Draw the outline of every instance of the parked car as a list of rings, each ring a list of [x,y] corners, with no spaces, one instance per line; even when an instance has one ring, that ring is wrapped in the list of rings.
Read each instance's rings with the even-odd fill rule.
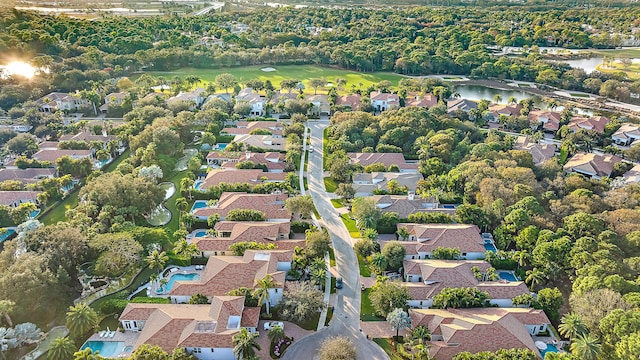
[[[343,285],[343,279],[340,277],[336,279],[336,288],[338,289],[342,289]]]
[[[314,150],[312,147],[309,147],[309,151],[311,154]]]
[[[264,325],[264,330],[267,331],[271,330],[272,328],[277,326],[283,329],[284,331],[284,323],[279,321],[273,321],[269,322],[265,322]]]

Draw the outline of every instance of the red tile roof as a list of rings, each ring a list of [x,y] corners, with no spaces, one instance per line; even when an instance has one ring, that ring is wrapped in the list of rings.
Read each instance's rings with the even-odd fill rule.
[[[613,171],[614,165],[623,160],[620,157],[608,154],[601,155],[590,153],[578,153],[571,158],[564,166],[564,170],[570,172],[576,172],[599,176],[610,176]]]
[[[407,163],[402,153],[348,153],[349,158],[351,159],[352,163],[361,165],[365,166],[377,163],[381,163],[388,167],[393,164],[397,165],[401,170],[418,170],[418,163]]]
[[[407,250],[407,255],[416,254],[419,252],[431,252],[438,247],[453,248],[458,248],[462,253],[477,252],[485,252],[484,243],[480,235],[480,231],[476,225],[462,224],[423,224],[399,223],[398,229],[405,227],[416,241],[404,241],[400,242]]]
[[[605,127],[610,121],[610,119],[606,117],[602,116],[595,116],[588,118],[576,116],[569,121],[568,126],[571,130],[576,131],[582,129],[593,130],[600,134],[604,133]]]
[[[201,251],[212,252],[221,252],[228,251],[231,245],[240,242],[256,242],[266,244],[274,244],[278,250],[292,250],[296,247],[305,247],[305,240],[287,240],[289,235],[290,227],[290,223],[262,222],[241,222],[221,221],[216,224],[215,229],[219,232],[217,237],[206,236],[193,238],[193,242]],[[284,239],[280,239],[280,235],[283,235]],[[227,237],[224,233],[229,233]]]
[[[230,211],[236,209],[251,209],[261,211],[266,214],[267,220],[274,219],[291,219],[291,213],[284,208],[284,201],[288,196],[285,194],[254,194],[225,192],[221,196],[216,206],[212,207],[201,208],[194,211],[194,216],[211,216],[218,213],[223,220]]]
[[[353,111],[357,111],[360,106],[361,106],[362,100],[361,96],[358,94],[349,94],[351,95],[346,95],[337,97],[335,103],[336,106],[346,106],[351,107],[352,112]]]
[[[204,181],[200,186],[200,189],[207,189],[211,187],[216,186],[222,183],[231,184],[246,183],[252,186],[266,182],[284,182],[287,173],[264,172],[259,169],[244,169],[242,170],[233,168],[235,169],[215,169],[210,171]]]
[[[29,202],[37,202],[37,195],[41,193],[40,191],[0,191],[0,205],[10,205],[16,202],[22,202],[20,203]]]
[[[405,107],[428,107],[430,108],[435,106],[438,104],[438,100],[436,96],[432,94],[427,94],[422,96],[418,94],[415,94],[410,97],[408,93],[405,102]]]
[[[48,161],[52,163],[55,163],[57,159],[61,158],[65,156],[69,156],[75,159],[80,158],[91,157],[92,153],[92,150],[63,150],[43,149],[34,154],[31,158],[41,161]]]

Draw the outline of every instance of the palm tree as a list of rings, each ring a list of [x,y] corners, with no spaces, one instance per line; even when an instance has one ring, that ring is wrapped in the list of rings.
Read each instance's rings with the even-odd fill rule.
[[[181,197],[182,198],[177,198],[175,201],[175,206],[180,212],[181,217],[182,215],[188,208],[188,203],[186,199]]]
[[[173,250],[176,255],[182,256],[190,258],[199,254],[200,254],[200,251],[195,244],[187,242],[186,238],[179,241],[178,241],[175,246]]]
[[[561,323],[558,327],[560,334],[570,339],[573,339],[580,335],[585,334],[587,330],[586,326],[582,320],[577,314],[573,313],[569,313],[562,317]]]
[[[422,343],[431,339],[431,336],[430,331],[427,327],[423,325],[418,325],[420,326],[415,327],[411,335],[413,340],[414,340],[418,343]]]
[[[402,241],[407,240],[410,235],[409,231],[405,228],[407,227],[402,227],[398,229],[397,234]]]
[[[52,360],[73,360],[76,347],[73,341],[67,337],[55,338],[50,344],[47,354],[47,359]]]
[[[550,100],[552,101],[548,102],[547,107],[552,110],[554,110],[558,107],[558,103],[554,100]]]
[[[374,254],[371,260],[371,265],[380,272],[384,271],[386,269],[387,265],[387,261],[386,257],[382,254],[381,253],[378,253]]]
[[[236,357],[241,360],[247,360],[256,358],[255,350],[261,350],[260,345],[254,340],[260,335],[257,333],[251,333],[245,328],[241,328],[240,332],[233,336],[233,341],[234,347],[233,352]]]
[[[98,316],[94,309],[83,303],[78,303],[77,305],[71,306],[66,314],[66,326],[69,330],[72,336],[77,338],[85,334],[91,330],[97,328],[99,321]]]
[[[500,103],[502,101],[502,97],[498,94],[497,94],[493,97],[493,101],[496,103]]]
[[[542,271],[537,268],[532,269],[534,270],[528,270],[526,273],[527,276],[525,280],[530,286],[531,288],[535,288],[535,286],[540,284],[543,283],[546,278],[546,274]]]
[[[198,76],[194,75],[190,75],[186,77],[185,80],[189,85],[191,87],[198,84],[201,80]]]
[[[169,259],[169,258],[164,251],[160,252],[156,249],[157,250],[153,250],[146,258],[146,261],[152,269],[157,269],[158,273],[163,269],[166,263]]]
[[[512,260],[516,261],[518,266],[518,267],[522,267],[526,266],[527,263],[530,258],[530,254],[526,251],[515,251],[512,256]]]
[[[508,98],[508,103],[512,104],[516,104],[517,102],[517,98],[514,96],[512,96]]]
[[[266,308],[266,313],[269,314],[270,312],[270,295],[269,290],[276,287],[277,283],[273,279],[268,273],[265,277],[255,283],[257,287],[253,292],[253,296],[258,299],[258,306],[265,304]]]
[[[180,183],[181,191],[183,194],[186,190],[188,192],[188,196],[190,199],[192,198],[191,193],[191,191],[195,183],[195,181],[188,177],[186,177],[182,179]]]
[[[429,360],[431,359],[429,349],[429,345],[425,344],[418,344],[412,348],[412,360]]]
[[[274,326],[267,334],[272,343],[275,343],[285,337],[285,334],[283,328],[279,326]]]
[[[586,334],[579,334],[571,344],[570,348],[573,355],[582,360],[596,360],[602,352],[602,347],[597,338],[588,333]]]

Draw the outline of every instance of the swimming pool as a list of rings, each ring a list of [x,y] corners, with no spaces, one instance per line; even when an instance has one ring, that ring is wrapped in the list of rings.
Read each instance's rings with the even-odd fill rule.
[[[546,353],[555,353],[559,352],[559,349],[553,344],[547,344],[547,348],[544,350],[540,350],[540,351],[542,358],[544,358]]]
[[[198,230],[200,231],[196,231],[194,234],[195,237],[203,237],[207,235],[207,232],[204,230]]]
[[[168,282],[164,287],[165,292],[169,292],[172,288],[173,284],[177,281],[196,281],[200,279],[200,275],[193,273],[189,274],[175,274],[170,277]]]
[[[204,200],[196,200],[193,205],[191,211],[192,212],[196,210],[197,209],[204,208],[208,207],[208,201]]]
[[[37,209],[33,211],[30,214],[30,218],[33,219],[38,216],[41,211],[40,209]]]
[[[484,245],[485,250],[490,251],[497,252],[497,249],[494,244],[489,242],[485,242]]]
[[[15,230],[13,229],[6,229],[4,232],[0,233],[0,242],[2,242],[9,238],[11,236],[15,233]]]
[[[514,282],[518,281],[518,280],[512,272],[504,271],[498,271],[498,274],[501,279],[506,280],[510,282]]]
[[[106,357],[113,357],[119,355],[123,351],[125,344],[124,342],[114,341],[98,341],[92,340],[85,343],[81,349],[82,350],[89,348],[95,353],[98,352],[101,356]]]
[[[200,187],[203,183],[203,181],[196,181],[194,184],[194,189],[199,190],[200,190]]]

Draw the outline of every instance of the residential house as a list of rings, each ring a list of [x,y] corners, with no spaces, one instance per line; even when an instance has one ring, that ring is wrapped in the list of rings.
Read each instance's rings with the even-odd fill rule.
[[[602,155],[590,153],[576,153],[564,166],[564,172],[572,173],[570,172],[581,174],[594,179],[599,179],[603,177],[610,177],[614,169],[614,165],[623,159],[615,155],[605,154]]]
[[[168,104],[181,101],[184,101],[192,103],[191,110],[193,110],[201,106],[204,102],[206,98],[205,93],[206,95],[206,90],[203,88],[197,88],[193,90],[188,92],[181,92],[177,95],[166,100]]]
[[[236,135],[233,142],[237,143],[244,144],[247,149],[259,149],[275,151],[286,151],[286,138],[269,135]]]
[[[581,129],[592,130],[599,134],[603,134],[606,126],[610,121],[610,119],[606,117],[602,116],[595,116],[587,118],[585,117],[575,116],[570,119],[568,126],[572,131],[576,132]]]
[[[266,221],[275,222],[289,222],[291,219],[291,213],[284,208],[284,201],[288,196],[285,194],[252,194],[242,193],[226,192],[221,195],[219,200],[215,205],[196,209],[193,212],[194,216],[200,220],[206,220],[211,216],[217,214],[220,218],[220,220],[224,220],[229,211],[237,209],[249,209],[261,211],[266,214]]]
[[[611,136],[613,141],[618,145],[627,146],[631,144],[640,138],[640,126],[635,124],[625,123]]]
[[[400,105],[399,96],[396,94],[384,93],[376,91],[370,93],[370,98],[371,104],[375,110],[379,112],[385,111],[394,108],[398,108]]]
[[[0,182],[9,181],[19,181],[26,184],[34,183],[43,179],[56,177],[56,170],[51,168],[28,168],[26,169],[0,169]]]
[[[237,127],[226,127],[219,132],[224,135],[249,135],[253,132],[261,130],[267,131],[275,138],[281,138],[283,134],[284,125],[280,122],[274,121],[253,121],[249,122],[243,121],[233,122]]]
[[[313,105],[309,111],[309,115],[316,116],[329,116],[331,112],[331,107],[328,99],[328,95],[321,94],[315,95],[308,96],[304,99]]]
[[[623,175],[623,183],[626,184],[639,183],[640,181],[640,165],[636,165],[628,171]]]
[[[436,106],[438,103],[438,99],[434,94],[429,94],[421,95],[417,93],[408,93],[405,99],[405,107],[425,107],[430,108]]]
[[[245,296],[213,296],[210,305],[180,304],[163,304],[129,303],[119,317],[124,333],[116,333],[112,341],[121,340],[120,352],[114,355],[120,357],[126,357],[143,344],[158,346],[163,350],[170,353],[175,349],[183,348],[189,353],[202,360],[235,360],[233,336],[240,332],[243,327],[255,333],[259,324],[260,307],[244,307]],[[106,341],[97,334],[88,340]]]
[[[82,98],[77,94],[73,94],[57,92],[53,92],[46,95],[36,101],[41,111],[50,113],[58,111],[58,110],[74,112],[78,111],[80,108],[90,106],[90,102]]]
[[[556,149],[556,144],[540,144],[536,142],[530,140],[530,138],[526,136],[518,136],[515,141],[514,146],[514,150],[523,150],[529,152],[532,156],[534,164],[538,165],[551,158],[555,155]]]
[[[399,186],[403,186],[407,187],[408,191],[415,193],[419,181],[423,179],[421,174],[415,173],[402,173],[380,172],[374,172],[370,173],[358,173],[353,175],[353,187],[356,191],[355,196],[357,197],[373,195],[374,190],[388,190],[387,184],[393,180],[397,182]]]
[[[88,158],[92,158],[92,150],[70,150],[48,149],[42,149],[33,155],[32,158],[39,161],[49,161],[54,167],[57,160],[65,156],[68,156],[75,160],[79,159]]]
[[[236,97],[236,103],[240,103],[245,102],[251,106],[250,116],[261,116],[265,115],[267,99],[263,96],[257,93],[251,88],[245,88],[240,91]]]
[[[477,109],[477,103],[471,100],[460,98],[455,99],[451,99],[447,101],[447,114],[451,114],[457,111],[463,111],[467,113],[473,109]]]
[[[37,196],[42,192],[36,191],[0,191],[0,205],[3,205],[11,207],[16,208],[21,204],[26,203],[32,203],[38,205]]]
[[[552,111],[533,110],[529,112],[528,117],[530,121],[532,129],[535,130],[542,126],[543,131],[548,132],[555,133],[559,128],[562,117],[560,113]]]
[[[279,152],[268,152],[262,153],[250,152],[248,151],[243,153],[241,152],[212,151],[207,154],[207,164],[214,167],[233,168],[235,169],[236,164],[243,161],[249,161],[259,165],[264,165],[269,172],[283,172],[285,165],[285,155]]]
[[[523,107],[520,103],[511,104],[494,104],[490,105],[488,109],[492,116],[490,122],[494,122],[494,123],[499,121],[500,116],[515,117],[521,115],[521,111]]]
[[[491,266],[488,262],[480,260],[405,260],[403,264],[404,280],[402,284],[408,291],[410,298],[408,305],[414,308],[430,308],[433,304],[433,298],[445,288],[475,288],[489,294],[491,304],[501,307],[513,307],[512,299],[517,296],[530,293],[525,283],[521,281],[509,281],[499,278],[493,281],[487,278],[487,271]]]
[[[271,222],[250,222],[220,221],[214,225],[215,234],[192,238],[191,242],[195,244],[202,253],[204,257],[231,255],[230,246],[239,242],[255,242],[263,244],[274,244],[277,250],[293,250],[297,247],[303,248],[307,245],[304,239],[290,240],[290,222],[284,222],[275,223]]]
[[[421,212],[441,212],[451,215],[455,214],[456,209],[456,205],[444,205],[439,203],[435,197],[423,198],[420,197],[416,198],[414,193],[411,192],[407,195],[374,195],[370,197],[375,203],[378,208],[384,213],[397,213],[400,218],[407,218],[409,215]]]
[[[495,246],[487,240],[483,239],[477,226],[469,224],[427,224],[399,223],[398,229],[405,228],[409,235],[407,239],[401,239],[400,243],[405,247],[406,251],[405,260],[420,259],[424,259],[431,258],[433,250],[439,247],[446,248],[456,248],[460,250],[461,255],[461,259],[475,260],[484,258],[488,247],[495,250]]]
[[[60,144],[60,142],[56,141],[45,141],[43,142],[38,144],[38,148],[41,150],[47,150],[45,149],[52,150],[56,150],[59,148]]]
[[[203,106],[204,108],[207,104],[215,99],[220,99],[228,103],[231,103],[231,95],[229,94],[224,93],[222,94],[212,94],[208,96],[205,100],[203,104]]]
[[[338,110],[343,110],[358,111],[362,103],[362,97],[358,94],[351,94],[349,95],[337,96],[335,103],[335,108]]]
[[[535,353],[538,358],[542,357],[532,337],[547,332],[550,326],[550,321],[542,310],[537,310],[530,308],[470,308],[466,309],[410,309],[409,313],[413,328],[424,324],[431,332],[431,340],[427,342],[431,358],[437,360],[448,360],[463,351],[474,353],[485,351],[493,352],[503,349],[521,348],[530,350]]]
[[[109,107],[114,106],[121,106],[124,100],[128,95],[127,93],[123,92],[117,92],[115,93],[111,93],[106,96],[104,100],[104,104],[99,107],[100,112],[106,114],[108,111]]]
[[[418,173],[418,166],[417,162],[407,162],[402,153],[348,153],[351,163],[365,167],[373,164],[380,163],[384,164],[387,169],[392,165],[397,165],[401,172],[414,173]]]
[[[176,281],[169,291],[168,296],[175,303],[187,303],[193,294],[203,294],[209,298],[226,295],[230,291],[242,287],[254,289],[257,282],[269,274],[276,284],[274,288],[269,289],[270,296],[269,301],[270,307],[278,304],[282,298],[286,274],[292,267],[293,250],[246,250],[243,256],[210,256],[199,280],[189,281]]]
[[[105,133],[98,135],[96,135],[88,131],[83,131],[76,134],[66,134],[60,137],[59,140],[61,142],[68,141],[87,142],[85,143],[99,142],[103,143],[104,148],[108,142],[113,140],[117,140],[117,136],[113,135],[108,135]],[[121,146],[123,145],[120,143],[118,144]]]
[[[214,36],[204,36],[199,39],[199,41],[200,45],[212,47],[210,46],[222,46],[225,42],[221,39],[217,38]]]
[[[203,190],[222,184],[248,184],[252,187],[259,184],[273,182],[283,183],[287,174],[283,172],[265,172],[260,169],[245,169],[241,170],[231,169],[215,169],[210,171],[202,182],[196,182],[196,189]]]
[[[166,93],[160,92],[155,92],[155,91],[148,94],[141,99],[137,101],[135,105],[132,106],[135,107],[141,106],[141,104],[147,104],[151,102],[153,102],[159,105],[165,103],[169,97],[170,96]],[[170,87],[166,86],[167,89],[170,89]]]
[[[282,106],[286,104],[290,101],[297,100],[298,98],[298,93],[285,92],[281,90],[280,92],[275,92],[269,100],[268,103],[271,109],[271,113],[281,115],[287,113],[282,109],[278,109]],[[279,106],[277,105],[282,104]]]

